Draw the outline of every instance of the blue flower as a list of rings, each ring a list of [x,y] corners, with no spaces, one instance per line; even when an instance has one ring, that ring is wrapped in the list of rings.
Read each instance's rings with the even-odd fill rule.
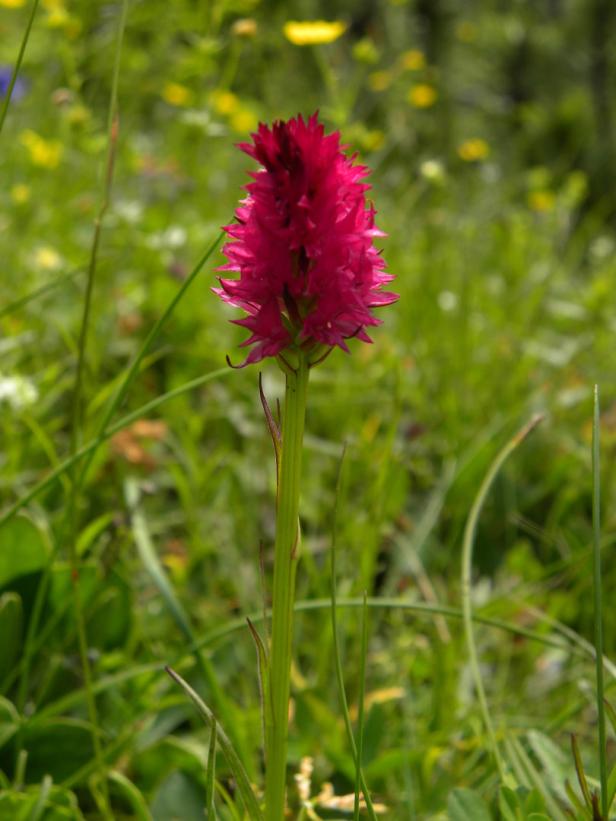
[[[5,65],[0,65],[0,98],[4,98],[7,93],[10,85],[14,67]],[[26,83],[19,77],[17,77],[12,94],[12,100],[16,101],[22,98],[26,93]]]

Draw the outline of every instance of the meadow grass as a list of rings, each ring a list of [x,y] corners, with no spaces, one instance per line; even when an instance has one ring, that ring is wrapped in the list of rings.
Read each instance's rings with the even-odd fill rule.
[[[571,91],[576,141],[554,153],[547,122],[562,126],[558,77],[518,111],[522,126],[513,131],[504,91],[487,80],[509,43],[504,30],[531,24],[486,2],[456,19],[446,58],[429,52],[417,5],[383,3],[363,32],[350,7],[197,3],[6,3],[0,2],[0,63],[19,67],[27,89],[21,99],[0,99],[0,244],[5,275],[0,280],[0,498],[0,818],[203,818],[254,819],[263,781],[259,675],[246,615],[259,630],[265,617],[259,561],[270,578],[275,522],[276,471],[259,397],[257,369],[231,370],[242,334],[210,291],[220,257],[220,226],[229,221],[251,163],[234,148],[259,121],[316,110],[370,165],[385,254],[400,298],[369,345],[331,356],[311,374],[302,481],[302,558],[297,580],[288,795],[293,817],[361,817],[375,807],[390,819],[539,818],[592,817],[592,802],[605,819],[616,785],[610,704],[614,704],[613,527],[615,417],[612,205],[577,159],[590,141],[586,110]],[[352,26],[330,45],[301,47],[285,39],[283,24],[298,17],[340,17]],[[545,62],[574,36],[569,22],[539,18],[535,29]],[[285,389],[274,364],[263,363],[262,382],[272,408]],[[546,418],[526,442],[514,436],[534,413]],[[308,757],[311,761],[303,799],[293,777]],[[239,34],[238,19],[256,21],[256,32]],[[345,482],[338,481],[342,443],[346,442]],[[593,385],[601,385],[603,413],[593,405]],[[331,520],[336,507],[335,554],[331,551]]]

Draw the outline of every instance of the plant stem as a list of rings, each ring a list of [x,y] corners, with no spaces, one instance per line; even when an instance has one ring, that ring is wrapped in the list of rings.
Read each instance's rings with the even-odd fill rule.
[[[295,581],[298,558],[299,538],[298,520],[302,454],[308,375],[308,364],[304,355],[300,353],[297,368],[286,371],[286,388],[283,421],[280,478],[278,493],[272,610],[272,633],[270,657],[270,703],[266,705],[266,816],[269,821],[283,821],[285,800],[288,715]]]
[[[2,108],[0,112],[0,133],[2,130],[7,114],[13,91],[21,66],[39,3],[39,0],[34,0],[31,7],[31,11],[21,44],[8,88],[6,91]]]
[[[592,455],[593,489],[592,517],[593,523],[594,629],[596,664],[596,678],[598,718],[601,801],[602,818],[608,819],[608,780],[606,746],[606,727],[604,697],[603,654],[602,593],[601,556],[600,469],[600,420],[599,387],[595,385],[594,392]]]

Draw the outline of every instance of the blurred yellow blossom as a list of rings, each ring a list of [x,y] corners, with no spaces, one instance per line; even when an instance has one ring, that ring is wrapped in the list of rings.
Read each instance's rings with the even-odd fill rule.
[[[240,105],[240,101],[236,94],[229,91],[219,90],[213,93],[212,98],[213,107],[217,113],[224,115],[230,115],[239,110]]]
[[[64,0],[43,0],[42,4],[47,12],[46,25],[51,28],[62,28],[69,37],[74,38],[81,32],[81,23],[77,18],[70,14],[65,5]]]
[[[29,129],[22,132],[20,136],[20,141],[29,151],[31,162],[37,166],[50,169],[55,169],[59,165],[63,152],[63,147],[61,142],[56,140],[47,140],[42,137],[32,130]]]
[[[230,124],[235,131],[241,133],[251,132],[257,129],[258,123],[258,117],[251,111],[247,109],[240,109],[233,113],[230,118]]]
[[[386,71],[377,71],[371,73],[368,77],[368,83],[370,88],[374,91],[378,92],[386,90],[391,85],[392,77],[390,73]]]
[[[10,194],[12,200],[16,205],[24,204],[29,201],[31,194],[31,190],[29,186],[19,182],[11,187]]]
[[[234,36],[242,38],[251,38],[255,36],[258,28],[256,20],[249,18],[240,18],[233,23],[231,27],[231,32]]]
[[[457,152],[460,158],[467,162],[475,162],[484,159],[489,155],[490,151],[488,143],[481,138],[472,138],[465,141],[458,146]]]
[[[428,108],[434,105],[438,96],[436,89],[432,86],[427,84],[416,84],[409,90],[407,98],[411,105],[417,108]]]
[[[183,107],[189,105],[192,99],[192,92],[185,86],[175,82],[167,82],[164,86],[162,92],[162,97],[168,104],[179,107]]]
[[[415,49],[402,53],[400,57],[400,64],[405,70],[414,71],[418,71],[425,67],[426,63],[425,56],[422,51]]]
[[[547,190],[537,190],[529,193],[528,198],[529,207],[536,212],[547,212],[553,210],[556,202],[556,197],[553,191]]]
[[[48,271],[58,269],[61,265],[62,260],[58,252],[50,246],[42,246],[35,251],[34,258],[34,262],[37,268]]]
[[[341,21],[333,21],[315,20],[313,21],[289,21],[285,23],[283,29],[285,37],[292,43],[299,46],[331,43],[339,38],[345,32],[347,25]]]
[[[0,7],[13,8],[18,8],[24,5],[25,0],[0,0]]]

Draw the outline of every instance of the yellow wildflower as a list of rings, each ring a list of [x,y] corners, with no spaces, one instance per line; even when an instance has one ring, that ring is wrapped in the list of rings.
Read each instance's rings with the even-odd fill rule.
[[[249,39],[255,36],[258,28],[256,20],[249,18],[242,18],[235,21],[231,27],[231,33],[236,37]]]
[[[11,198],[14,203],[18,205],[24,204],[29,201],[31,194],[31,190],[29,186],[23,183],[19,183],[12,186],[10,193]]]
[[[404,52],[400,57],[400,63],[403,69],[410,71],[417,71],[423,69],[426,64],[425,56],[422,51],[415,49]]]
[[[186,86],[173,82],[167,82],[164,86],[162,92],[162,98],[170,105],[179,107],[183,107],[189,105],[192,99],[192,92]]]
[[[554,192],[547,190],[537,190],[529,193],[528,198],[529,207],[536,212],[547,212],[553,210],[556,200]]]
[[[233,93],[229,91],[219,90],[212,95],[213,106],[216,112],[223,115],[231,115],[239,109],[240,103],[239,98]]]
[[[31,162],[35,165],[43,168],[54,169],[59,165],[63,152],[63,148],[62,143],[56,140],[46,140],[35,132],[29,129],[21,133],[20,141],[29,151]]]
[[[25,4],[25,0],[0,0],[0,7],[13,8],[19,8]]]
[[[408,93],[407,98],[411,105],[417,108],[428,108],[434,105],[438,96],[436,89],[430,85],[422,83],[412,86]]]
[[[458,146],[457,152],[460,158],[467,162],[475,162],[484,159],[489,155],[490,151],[488,143],[484,140],[480,138],[472,138],[465,141]]]
[[[333,21],[316,20],[312,21],[289,21],[284,25],[283,29],[285,37],[292,43],[299,46],[309,45],[326,44],[330,43],[338,39],[345,31],[347,27],[345,23],[341,21]]]
[[[43,246],[38,248],[34,256],[34,262],[37,268],[47,271],[58,269],[61,265],[61,258],[58,252],[50,246]]]
[[[258,119],[253,112],[247,109],[240,109],[233,113],[230,118],[230,123],[232,127],[236,132],[241,133],[252,132],[258,127]]]
[[[386,90],[391,85],[392,77],[390,73],[386,71],[377,71],[371,73],[368,77],[368,83],[371,89],[376,92],[380,92]]]

